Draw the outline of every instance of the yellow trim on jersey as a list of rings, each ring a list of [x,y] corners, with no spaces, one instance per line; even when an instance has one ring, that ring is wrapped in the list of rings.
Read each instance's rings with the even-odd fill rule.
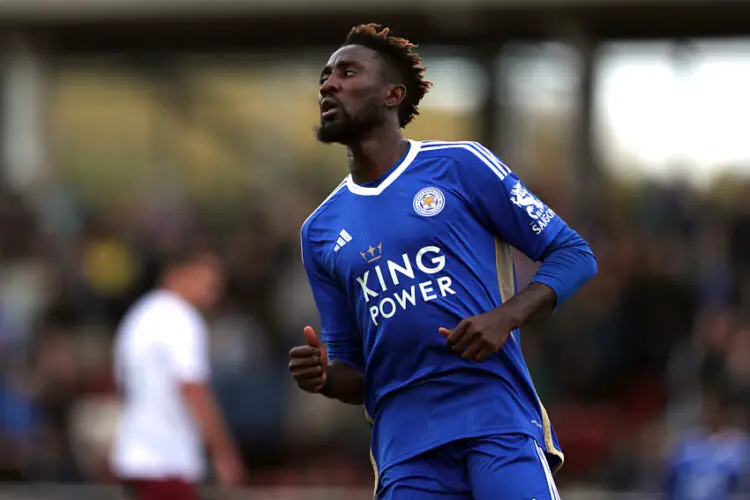
[[[512,298],[515,293],[515,272],[513,252],[511,245],[495,237],[497,277],[502,303],[506,302]],[[564,455],[561,450],[556,448],[552,437],[552,430],[551,423],[546,409],[539,398],[537,397],[542,417],[542,421],[544,441],[546,452],[560,459],[560,463],[551,471],[553,474],[560,470],[564,463]]]
[[[379,480],[379,472],[378,467],[371,449],[370,450],[370,459],[373,470],[374,475],[374,479],[373,498],[375,500],[377,497],[378,486]]]
[[[502,302],[503,303],[507,302],[515,293],[515,273],[513,251],[511,246],[507,243],[495,237],[496,264],[498,284]]]
[[[552,434],[551,422],[546,409],[539,398],[538,399],[542,416],[543,431],[546,451],[560,459],[560,463],[554,468],[551,467],[551,472],[554,474],[560,470],[564,464],[565,457],[562,451],[555,447]]]
[[[377,495],[378,486],[379,480],[379,470],[372,451],[371,447],[369,451],[371,464],[373,469],[374,476],[374,480],[373,499],[375,500]],[[366,421],[372,426],[374,422],[372,418],[368,413],[366,408],[364,408],[364,413]]]

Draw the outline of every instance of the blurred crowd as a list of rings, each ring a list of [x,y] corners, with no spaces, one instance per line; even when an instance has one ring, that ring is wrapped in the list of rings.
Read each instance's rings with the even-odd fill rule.
[[[153,285],[161,252],[190,238],[209,238],[219,244],[229,280],[221,307],[209,315],[212,332],[212,360],[217,395],[250,468],[252,482],[259,485],[371,485],[372,477],[368,454],[368,429],[361,408],[348,407],[297,391],[286,372],[287,350],[302,339],[302,326],[319,322],[299,257],[299,226],[337,181],[293,185],[271,198],[250,198],[242,209],[219,217],[205,215],[189,198],[172,193],[148,193],[111,206],[91,208],[51,185],[22,194],[6,189],[0,193],[0,480],[107,481],[106,455],[117,413],[117,401],[110,368],[110,342],[119,318],[133,300]],[[602,181],[596,196],[572,192],[541,176],[527,179],[528,184],[590,242],[599,262],[599,275],[557,313],[523,329],[523,344],[530,369],[568,458],[559,476],[561,484],[586,480],[618,488],[659,489],[667,451],[677,435],[701,421],[701,396],[706,390],[729,395],[747,410],[750,403],[750,201],[750,184],[735,184],[703,193],[687,187],[642,184],[630,187]],[[535,265],[519,255],[517,261],[521,286],[532,277]]]

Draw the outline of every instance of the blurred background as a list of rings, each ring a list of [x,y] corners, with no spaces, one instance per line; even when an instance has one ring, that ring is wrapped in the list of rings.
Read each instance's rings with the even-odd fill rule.
[[[723,0],[254,0],[5,0],[0,7],[0,499],[119,498],[104,465],[118,412],[110,366],[110,341],[123,311],[150,286],[162,251],[191,237],[219,241],[231,277],[222,306],[210,317],[215,388],[251,471],[252,487],[242,499],[370,499],[373,479],[368,456],[369,429],[360,410],[298,392],[287,373],[287,351],[302,340],[302,326],[319,321],[299,257],[299,225],[348,172],[341,147],[317,145],[311,129],[317,119],[317,74],[353,24],[377,21],[418,42],[435,86],[406,135],[415,139],[478,140],[488,145],[591,244],[599,261],[599,275],[554,317],[522,331],[528,364],[566,452],[566,464],[557,476],[563,499],[661,498],[675,443],[697,426],[717,417],[736,429],[731,440],[745,442],[750,391],[750,2]],[[530,280],[536,266],[519,254],[520,285]]]

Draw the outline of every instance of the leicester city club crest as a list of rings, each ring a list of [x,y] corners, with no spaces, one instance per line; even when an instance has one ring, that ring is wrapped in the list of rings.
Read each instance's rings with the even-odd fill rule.
[[[415,211],[422,216],[431,217],[440,213],[443,209],[445,205],[445,198],[443,194],[438,188],[429,187],[421,190],[414,196],[413,205]]]

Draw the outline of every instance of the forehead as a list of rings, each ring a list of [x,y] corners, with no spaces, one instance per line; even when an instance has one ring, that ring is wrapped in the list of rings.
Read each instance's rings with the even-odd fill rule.
[[[192,263],[193,267],[197,269],[212,271],[219,271],[221,268],[221,262],[217,256],[211,253],[208,253],[203,255],[198,256]]]
[[[330,57],[326,64],[326,68],[333,68],[338,66],[355,64],[366,68],[373,67],[379,63],[379,57],[377,52],[367,47],[359,45],[347,45],[336,50]]]

